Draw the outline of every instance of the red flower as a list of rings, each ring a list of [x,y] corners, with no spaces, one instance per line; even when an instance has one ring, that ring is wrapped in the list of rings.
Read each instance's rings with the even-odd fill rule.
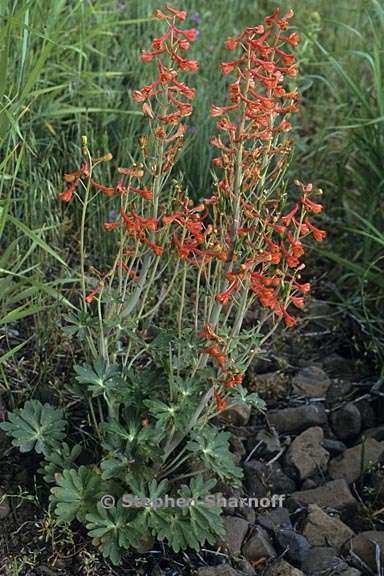
[[[226,305],[229,301],[232,295],[235,291],[237,286],[237,280],[234,280],[225,291],[221,293],[216,296],[216,301],[223,305]]]
[[[203,352],[212,356],[216,359],[222,369],[224,367],[226,359],[226,354],[221,352],[217,345],[213,345],[211,346],[202,350]]]
[[[315,203],[307,198],[308,197],[304,196],[301,201],[304,206],[310,211],[317,214],[321,212],[323,208],[324,207],[320,204]]]
[[[70,187],[65,191],[59,194],[58,195],[58,199],[65,202],[69,202],[72,198],[73,194],[79,183],[80,179],[81,178],[75,178],[72,183]]]
[[[316,241],[321,241],[327,236],[327,232],[323,230],[321,230],[312,225],[308,218],[305,218],[304,222],[312,234]]]
[[[217,410],[220,411],[226,410],[228,406],[228,402],[220,396],[220,395],[215,389],[214,392],[214,397],[216,404]]]
[[[209,340],[215,341],[218,342],[222,341],[222,338],[221,338],[215,333],[213,328],[210,324],[206,324],[201,332],[197,333],[197,336],[205,338]]]
[[[85,300],[87,303],[91,303],[94,299],[96,296],[98,292],[98,288],[97,288],[93,290],[85,297]]]

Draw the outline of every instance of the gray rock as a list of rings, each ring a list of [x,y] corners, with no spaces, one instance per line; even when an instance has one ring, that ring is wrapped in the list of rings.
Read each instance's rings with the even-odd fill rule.
[[[303,483],[301,487],[303,491],[304,490],[309,490],[315,488],[320,484],[317,482],[312,478],[307,478]]]
[[[239,572],[227,564],[220,564],[222,565],[211,567],[205,567],[199,568],[197,572],[198,576],[241,576]]]
[[[223,543],[224,545],[231,555],[236,556],[240,554],[243,541],[248,531],[248,522],[242,518],[231,516],[227,516],[223,518],[226,533],[223,539]]]
[[[331,460],[329,467],[329,473],[332,479],[343,479],[350,484],[356,481],[364,472],[377,463],[384,452],[384,443],[378,443],[374,438],[369,438],[364,442],[346,450],[342,455]]]
[[[287,476],[283,471],[280,465],[276,462],[272,463],[270,466],[262,462],[255,460],[251,460],[244,465],[247,490],[250,496],[259,497],[266,497],[269,493],[278,494],[285,494],[293,492],[296,488],[296,483]]]
[[[292,529],[281,529],[276,535],[276,539],[279,544],[284,551],[287,558],[292,561],[301,565],[306,555],[310,549],[310,545],[307,539],[302,535],[296,532]]]
[[[233,405],[229,408],[221,413],[220,417],[227,423],[237,426],[246,426],[250,418],[251,412],[251,408],[248,404],[239,403]]]
[[[311,427],[296,437],[287,451],[285,461],[288,468],[293,470],[296,476],[301,480],[303,480],[318,472],[325,472],[329,459],[329,454],[322,444],[324,437],[324,433],[321,427]]]
[[[348,381],[337,379],[331,381],[331,384],[328,390],[326,398],[327,403],[331,405],[337,404],[344,401],[348,396],[352,393],[353,387],[352,383]]]
[[[338,576],[361,576],[362,574],[362,572],[361,571],[356,569],[357,568],[348,567],[347,569],[342,571],[343,572],[339,572]]]
[[[304,573],[300,570],[294,567],[284,560],[283,559],[279,559],[270,566],[265,573],[265,576],[304,576]]]
[[[1,491],[0,492],[0,520],[4,519],[9,515],[10,511],[10,507],[8,499],[5,494]]]
[[[361,414],[357,407],[352,403],[348,403],[336,411],[333,412],[330,419],[333,430],[338,439],[343,440],[349,440],[355,438],[359,435],[361,428]]]
[[[303,431],[312,426],[321,426],[327,423],[327,419],[324,407],[322,404],[316,403],[317,404],[312,404],[272,411],[268,414],[268,418],[270,425],[274,426],[279,433],[298,433]]]
[[[383,425],[372,428],[370,428],[366,430],[362,433],[362,438],[373,438],[378,441],[380,442],[384,441],[384,425]]]
[[[322,508],[329,508],[342,511],[348,511],[356,509],[357,505],[357,501],[352,494],[346,481],[342,479],[331,481],[321,486],[313,489],[295,492],[291,496],[291,500],[298,505],[303,505],[316,504]]]
[[[374,410],[371,405],[370,401],[368,399],[364,399],[359,401],[355,404],[360,413],[362,425],[362,429],[371,428],[376,425],[376,415]]]
[[[280,399],[286,398],[289,390],[289,380],[287,375],[279,371],[274,372],[269,372],[261,374],[255,374],[249,378],[248,386],[249,390],[256,392],[268,403],[273,403]]]
[[[331,382],[328,376],[323,369],[317,366],[308,366],[300,370],[292,380],[293,390],[297,394],[312,398],[316,397],[320,398],[325,397]]]
[[[334,456],[342,454],[347,448],[345,444],[342,442],[338,440],[326,438],[327,439],[324,439],[322,444],[324,448],[328,451],[331,456]]]
[[[281,449],[281,445],[279,435],[275,429],[269,431],[266,429],[261,429],[256,436],[254,444],[256,445],[261,443],[258,453],[262,453],[263,457],[267,458],[271,458],[277,454]]]
[[[270,487],[270,471],[268,467],[265,463],[255,460],[251,460],[243,465],[247,490],[250,496],[259,497],[267,496],[268,491]]]
[[[260,527],[257,527],[255,532],[250,538],[243,546],[243,553],[246,558],[251,562],[256,562],[262,559],[268,559],[276,557],[276,552],[268,535],[266,531]]]
[[[350,543],[345,548],[359,557],[358,558],[368,565],[371,570],[376,574],[377,568],[377,559],[379,559],[382,567],[384,562],[384,532],[383,532],[373,530],[362,532],[354,537]]]
[[[289,511],[283,507],[279,507],[263,513],[259,514],[256,519],[258,523],[264,528],[273,532],[276,532],[282,528],[287,528],[289,529],[293,527],[290,520]]]
[[[237,559],[235,560],[236,564],[236,568],[238,568],[242,576],[255,576],[256,572],[255,570],[249,561],[245,559]]]
[[[334,548],[338,551],[355,535],[352,529],[341,521],[338,517],[327,515],[318,505],[314,504],[308,507],[308,514],[303,527],[303,534],[312,546],[328,546]]]
[[[344,358],[337,353],[333,353],[322,360],[322,365],[327,374],[334,378],[342,378],[346,380],[349,380],[354,377],[356,371],[354,366],[351,360]]]
[[[301,567],[306,575],[311,576],[318,576],[326,574],[338,574],[344,570],[348,569],[348,566],[345,561],[338,557],[334,549],[329,547],[314,547],[307,552],[302,562]]]
[[[270,474],[270,481],[272,493],[277,494],[290,494],[296,490],[296,482],[285,474],[282,468],[278,462],[274,462],[269,466]]]

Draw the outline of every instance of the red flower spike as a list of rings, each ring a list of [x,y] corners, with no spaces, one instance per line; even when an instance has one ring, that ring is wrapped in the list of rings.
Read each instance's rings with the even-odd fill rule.
[[[216,403],[216,407],[219,412],[226,410],[228,406],[228,402],[220,396],[220,395],[215,389],[214,392],[214,398]]]
[[[85,301],[88,303],[92,303],[92,302],[95,298],[98,293],[98,288],[97,288],[93,290],[85,297]]]
[[[75,191],[79,183],[80,179],[76,178],[72,183],[70,187],[65,191],[59,194],[58,195],[58,199],[64,202],[68,202],[72,199],[74,191]]]
[[[308,218],[305,218],[304,222],[313,236],[316,241],[321,241],[325,239],[327,235],[327,231],[321,230],[312,225]]]

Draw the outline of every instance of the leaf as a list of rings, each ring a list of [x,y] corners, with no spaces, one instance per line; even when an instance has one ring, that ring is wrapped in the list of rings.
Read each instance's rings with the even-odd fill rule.
[[[39,454],[47,454],[51,451],[56,449],[65,436],[65,429],[66,423],[63,417],[64,413],[62,409],[55,408],[47,404],[42,405],[38,400],[31,400],[26,402],[23,408],[8,413],[8,421],[0,424],[0,428],[4,430],[13,438],[12,444],[20,449],[21,452],[28,452],[33,449]]]
[[[219,430],[213,427],[206,426],[197,432],[191,431],[191,439],[187,444],[187,449],[203,464],[206,469],[214,472],[221,480],[231,479],[234,485],[238,486],[242,477],[242,470],[234,464],[233,456],[229,449],[229,441],[230,433]]]
[[[93,397],[104,395],[112,389],[116,389],[120,379],[119,367],[115,364],[111,365],[107,365],[106,361],[102,358],[98,358],[91,367],[89,364],[75,365],[74,369],[77,374],[76,379],[80,384],[86,384]]]
[[[121,560],[121,556],[123,552],[137,546],[141,535],[130,515],[130,511],[125,508],[120,504],[110,509],[103,508],[101,504],[98,504],[97,511],[86,515],[86,525],[89,535],[92,539],[94,545],[101,546],[104,558],[109,558],[114,565],[118,565]]]
[[[57,474],[62,473],[64,469],[71,468],[73,467],[74,463],[81,453],[81,446],[77,444],[71,448],[65,442],[55,451],[49,453],[46,457],[46,463],[40,472],[44,474],[43,478],[48,483],[55,482]]]
[[[85,466],[80,466],[80,469],[65,469],[62,474],[56,480],[57,486],[52,488],[50,500],[54,506],[56,517],[57,515],[59,524],[68,523],[76,519],[82,522],[85,521],[86,514],[95,509],[100,498],[107,491],[100,476],[93,470]]]

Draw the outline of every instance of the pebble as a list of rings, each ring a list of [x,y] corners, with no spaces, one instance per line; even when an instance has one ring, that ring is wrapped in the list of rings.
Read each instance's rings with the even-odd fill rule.
[[[344,479],[349,485],[359,479],[362,474],[368,469],[376,464],[384,452],[384,442],[381,443],[372,438],[368,438],[365,442],[348,449],[340,456],[333,458],[329,465],[329,473],[331,478],[335,479]]]
[[[377,559],[381,562],[382,567],[384,563],[384,532],[373,530],[362,532],[355,536],[352,540],[346,547],[346,549],[354,553],[376,574],[377,568]]]
[[[352,494],[348,485],[344,479],[339,479],[328,482],[322,486],[313,489],[300,491],[296,492],[291,495],[291,500],[299,505],[305,505],[316,504],[322,508],[330,508],[342,511],[348,511],[356,508],[357,502]]]
[[[274,426],[279,433],[298,433],[303,431],[312,426],[321,426],[327,423],[327,418],[323,404],[317,403],[315,404],[311,404],[283,409],[269,412],[268,419],[270,425]]]
[[[334,549],[330,547],[313,547],[308,551],[303,560],[301,567],[306,575],[311,576],[323,576],[326,574],[338,574],[344,570],[348,569],[347,563],[339,557]]]
[[[226,534],[223,539],[223,543],[224,545],[231,555],[235,556],[239,555],[241,551],[241,547],[248,530],[249,525],[247,521],[242,518],[232,516],[230,517],[226,516],[223,520]]]
[[[323,369],[317,366],[308,366],[300,370],[292,380],[293,390],[296,394],[312,398],[321,398],[325,397],[331,383],[331,380]]]
[[[259,514],[256,519],[258,523],[264,528],[273,532],[276,532],[282,528],[292,528],[289,512],[286,508],[282,507],[278,507],[278,508]]]
[[[285,556],[290,560],[295,563],[301,565],[306,555],[311,547],[307,539],[302,535],[298,533],[292,529],[281,529],[276,535],[276,539],[278,543],[283,550]]]
[[[243,547],[243,553],[246,558],[251,562],[256,562],[262,559],[270,559],[276,557],[276,552],[269,537],[267,532],[262,528],[258,526],[255,532],[245,544]]]
[[[336,516],[330,516],[315,504],[308,506],[308,514],[303,527],[303,534],[312,546],[329,546],[334,548],[338,551],[355,535],[354,531]]]
[[[294,567],[284,560],[280,559],[275,562],[269,567],[265,573],[265,576],[304,576],[303,572],[297,568]]]
[[[361,431],[362,421],[360,412],[354,403],[350,402],[332,413],[330,419],[332,428],[336,436],[340,440],[350,440],[357,437]]]
[[[311,427],[303,432],[293,440],[286,454],[285,461],[287,468],[293,471],[293,474],[301,480],[305,480],[307,478],[318,472],[325,472],[330,457],[328,452],[323,446],[324,433],[321,427]]]
[[[234,404],[229,408],[221,413],[220,418],[225,422],[232,425],[239,426],[245,426],[248,424],[251,414],[251,407],[244,403],[237,403],[239,404]]]

